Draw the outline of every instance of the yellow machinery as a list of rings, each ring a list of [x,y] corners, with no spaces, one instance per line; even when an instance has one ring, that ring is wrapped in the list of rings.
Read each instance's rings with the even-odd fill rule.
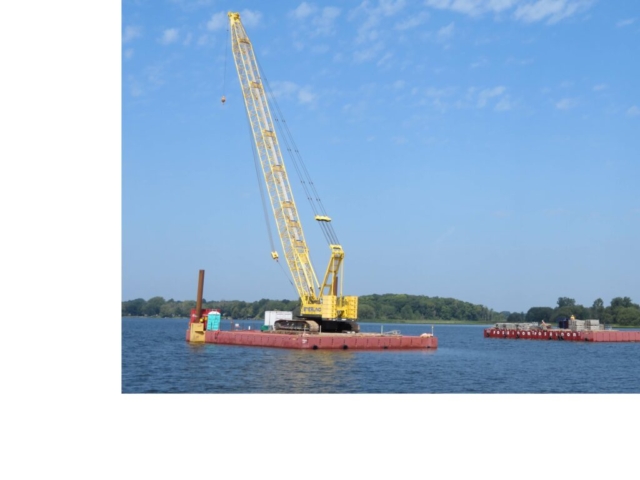
[[[322,212],[315,216],[327,238],[331,252],[329,263],[321,286],[319,283],[309,257],[309,253],[289,182],[260,71],[251,43],[241,22],[240,14],[229,12],[232,49],[253,139],[266,185],[286,261],[301,301],[300,321],[280,322],[275,328],[331,332],[360,331],[357,322],[358,296],[342,296],[342,267],[344,252],[331,225],[331,218]],[[273,250],[271,255],[277,262],[278,254]],[[338,287],[340,277],[340,293]]]

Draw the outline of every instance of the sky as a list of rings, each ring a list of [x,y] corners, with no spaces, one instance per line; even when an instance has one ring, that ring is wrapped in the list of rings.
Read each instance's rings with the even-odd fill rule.
[[[640,6],[637,2],[584,0],[379,0],[328,2],[234,2],[218,0],[134,1],[122,3],[122,186],[122,300],[161,296],[178,300],[195,300],[199,269],[205,269],[205,300],[297,299],[297,294],[282,266],[272,260],[246,115],[229,43],[227,11],[239,12],[260,64],[345,251],[343,293],[350,295],[397,293],[455,298],[502,311],[525,311],[534,306],[555,306],[558,297],[570,297],[588,307],[599,297],[608,305],[612,297],[628,296],[640,302],[640,195],[637,188],[640,175]],[[323,276],[330,252],[310,210],[292,166],[286,163],[316,275]]]

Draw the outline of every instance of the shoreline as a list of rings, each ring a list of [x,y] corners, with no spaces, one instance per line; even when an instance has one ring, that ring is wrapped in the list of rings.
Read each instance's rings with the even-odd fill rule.
[[[395,324],[402,325],[464,325],[487,326],[495,325],[495,323],[509,323],[507,322],[488,322],[458,321],[436,320],[358,320],[358,323],[367,324],[387,324],[391,325]],[[138,316],[124,315],[120,318],[135,318],[158,319],[190,320],[188,317],[170,317],[148,316]],[[636,325],[628,325],[606,324],[606,327],[621,329],[640,329],[640,326]],[[221,320],[222,322],[231,321],[237,322],[256,321],[263,321],[263,319],[230,319],[226,318]],[[512,324],[516,324],[519,322],[515,322]]]

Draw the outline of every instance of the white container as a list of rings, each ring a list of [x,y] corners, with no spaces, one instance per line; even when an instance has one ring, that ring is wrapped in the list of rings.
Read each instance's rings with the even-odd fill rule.
[[[264,325],[267,326],[273,327],[276,321],[281,320],[292,320],[293,318],[292,312],[288,311],[265,311],[265,321]]]

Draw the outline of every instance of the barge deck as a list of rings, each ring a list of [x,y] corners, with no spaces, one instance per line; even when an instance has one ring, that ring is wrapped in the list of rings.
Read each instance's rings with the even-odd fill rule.
[[[219,330],[215,331],[202,329],[203,323],[191,323],[186,333],[186,341],[193,343],[202,343],[280,348],[310,350],[404,350],[437,349],[438,343],[437,338],[431,334],[425,333],[419,336],[406,336],[398,334],[356,333],[296,333],[271,331],[267,332],[247,330],[223,331]]]

